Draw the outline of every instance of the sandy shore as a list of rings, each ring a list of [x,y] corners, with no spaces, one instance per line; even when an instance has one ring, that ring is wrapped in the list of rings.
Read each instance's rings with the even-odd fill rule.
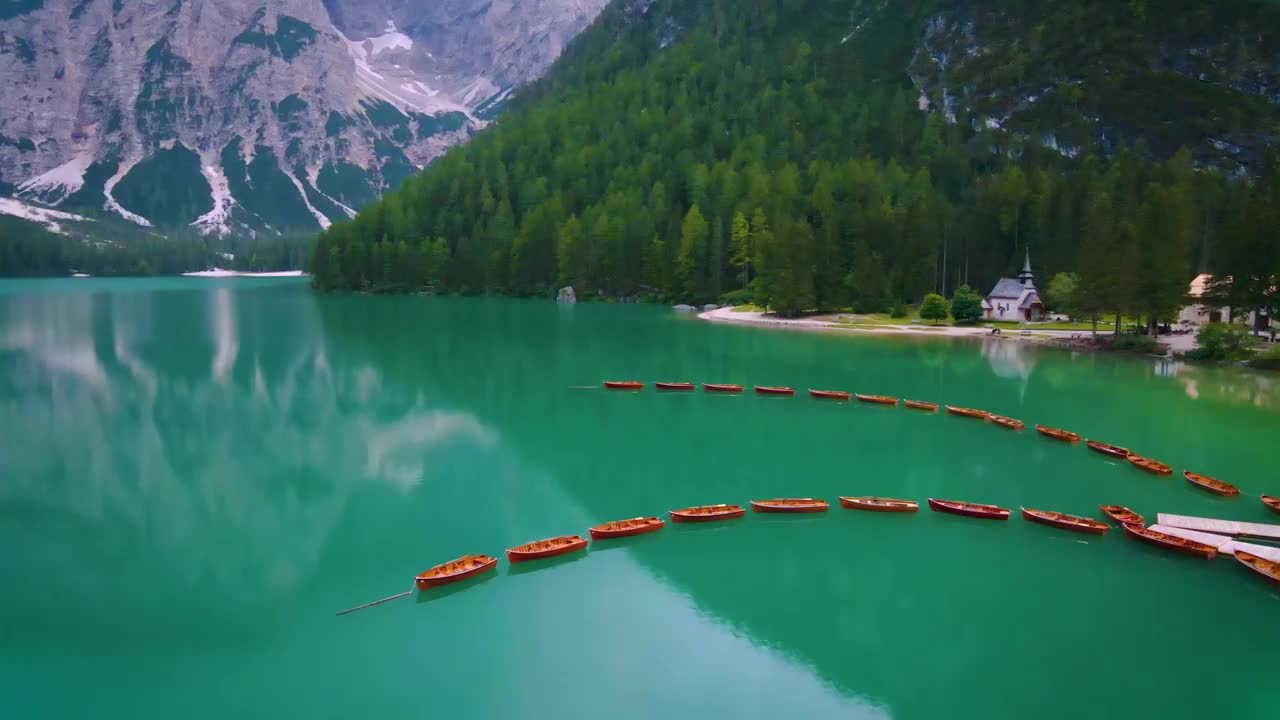
[[[1084,350],[1090,349],[1090,330],[1088,325],[1082,325],[1080,330],[1040,330],[1031,325],[1025,330],[1002,328],[1000,335],[992,335],[991,329],[981,325],[958,327],[907,324],[857,327],[846,327],[857,322],[857,315],[838,318],[834,316],[819,316],[810,318],[786,319],[756,311],[735,313],[733,308],[726,307],[701,313],[697,316],[702,320],[797,330],[945,337],[987,338],[1025,342]],[[1195,347],[1194,335],[1160,337],[1160,342],[1175,352],[1184,352]]]
[[[244,272],[214,268],[210,270],[184,273],[182,275],[188,277],[219,278],[239,277],[262,278],[299,277],[304,276],[304,271],[300,270],[269,272]]]

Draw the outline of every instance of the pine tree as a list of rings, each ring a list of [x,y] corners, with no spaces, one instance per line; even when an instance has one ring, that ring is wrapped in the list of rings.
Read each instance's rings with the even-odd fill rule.
[[[695,203],[685,215],[681,228],[681,242],[677,262],[677,276],[680,288],[689,299],[700,299],[705,290],[708,226]]]
[[[745,217],[741,211],[734,214],[731,229],[731,257],[730,262],[732,266],[741,270],[738,276],[745,290],[750,283],[752,250],[751,245],[751,230]]]

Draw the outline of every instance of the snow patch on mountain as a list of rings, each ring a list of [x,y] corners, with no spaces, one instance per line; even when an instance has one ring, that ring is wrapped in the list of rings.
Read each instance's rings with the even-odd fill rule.
[[[25,195],[38,196],[46,200],[56,203],[83,187],[85,173],[94,160],[93,152],[86,152],[77,155],[67,162],[22,183],[18,187],[18,193]]]
[[[202,159],[201,168],[201,173],[209,184],[214,205],[212,209],[192,222],[191,226],[198,228],[205,234],[225,235],[230,232],[228,221],[234,200],[230,191],[228,181],[220,165],[207,159]]]
[[[322,229],[328,229],[332,223],[326,215],[313,206],[308,197],[304,187],[301,181],[291,173],[285,172],[285,176],[291,181],[301,197],[303,202],[308,210],[313,216]]]
[[[131,222],[144,227],[152,227],[151,222],[141,216],[128,211],[116,201],[112,194],[115,187],[142,158],[134,157],[120,164],[115,174],[105,182],[103,190],[106,198],[104,208],[118,214]]]
[[[44,225],[49,231],[60,234],[65,234],[58,221],[69,222],[91,222],[88,218],[75,214],[39,207],[25,203],[15,198],[0,198],[0,214],[12,216]]]

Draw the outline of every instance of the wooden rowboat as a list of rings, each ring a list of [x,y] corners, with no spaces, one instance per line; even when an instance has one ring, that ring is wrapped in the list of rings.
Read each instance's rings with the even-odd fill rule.
[[[1188,482],[1209,492],[1226,497],[1236,497],[1240,494],[1238,488],[1228,483],[1206,476],[1184,470],[1184,477]]]
[[[991,414],[986,411],[947,405],[946,410],[948,413],[959,416],[980,419],[985,419]]]
[[[1131,538],[1139,540],[1161,547],[1183,553],[1211,559],[1217,555],[1218,550],[1214,546],[1182,538],[1157,531],[1135,524],[1121,524],[1125,534]]]
[[[672,391],[693,391],[695,387],[694,383],[684,382],[655,382],[654,384],[656,389]]]
[[[627,390],[639,390],[644,387],[643,383],[636,381],[605,381],[604,385],[606,389]]]
[[[860,401],[869,403],[887,405],[892,405],[896,406],[898,403],[898,398],[879,395],[856,394],[856,398]]]
[[[704,391],[708,392],[723,393],[741,393],[744,389],[742,385],[730,384],[714,384],[704,383],[703,385]]]
[[[1076,443],[1081,440],[1081,436],[1075,433],[1063,430],[1039,425],[1035,425],[1037,431],[1047,437],[1070,443]]]
[[[1242,550],[1236,550],[1234,554],[1237,560],[1242,564],[1257,573],[1270,582],[1280,584],[1280,563],[1275,562]]]
[[[1260,497],[1263,504],[1274,512],[1280,513],[1280,497],[1276,497],[1264,494],[1263,493]]]
[[[531,542],[506,550],[508,559],[512,563],[553,557],[581,550],[587,547],[589,541],[577,535],[570,535]]]
[[[930,497],[927,502],[933,511],[985,519],[1008,520],[1011,510],[993,505],[954,501],[938,500]]]
[[[589,529],[590,536],[593,540],[634,536],[659,530],[665,526],[665,521],[655,517],[640,517],[631,519],[614,521],[595,526]]]
[[[772,395],[791,396],[795,394],[795,390],[789,387],[773,386],[755,386],[755,391],[757,394],[768,395]]]
[[[744,517],[745,511],[740,505],[732,504],[719,504],[707,506],[696,506],[678,510],[669,510],[669,516],[673,522],[704,522]]]
[[[822,390],[808,389],[809,396],[814,398],[846,401],[851,399],[851,394],[847,392],[841,391]]]
[[[923,401],[909,400],[904,400],[903,403],[905,407],[932,412],[936,412],[939,408],[939,404],[935,403]]]
[[[839,496],[839,503],[843,508],[880,512],[914,513],[918,511],[918,503],[914,501],[866,496],[859,497]]]
[[[751,501],[751,506],[754,512],[763,513],[801,513],[826,512],[829,508],[828,503],[824,500],[808,498],[780,498],[768,500]]]
[[[1158,461],[1131,453],[1127,459],[1135,466],[1150,473],[1163,476],[1172,475],[1172,467]]]
[[[415,585],[420,591],[441,585],[459,581],[494,569],[498,561],[496,558],[481,554],[482,555],[466,555],[451,561],[436,566],[420,574],[415,577]]]
[[[1095,520],[1067,514],[1055,512],[1030,509],[1023,507],[1020,512],[1025,520],[1063,529],[1084,533],[1100,535],[1107,533],[1110,528],[1104,523]]]
[[[1132,524],[1145,525],[1145,517],[1126,507],[1117,505],[1100,505],[1099,508],[1104,515],[1118,524]]]
[[[1127,459],[1131,451],[1121,447],[1096,441],[1088,440],[1085,444],[1089,449],[1102,454],[1120,459]]]
[[[1019,431],[1025,428],[1023,421],[1008,417],[994,414],[989,414],[987,420],[992,423],[1005,428]]]

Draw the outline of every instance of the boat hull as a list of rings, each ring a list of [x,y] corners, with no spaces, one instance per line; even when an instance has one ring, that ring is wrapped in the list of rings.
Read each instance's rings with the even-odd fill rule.
[[[1280,513],[1280,498],[1264,494],[1260,496],[1264,505],[1274,512]]]
[[[931,412],[936,412],[939,408],[938,404],[924,401],[904,400],[903,402],[904,406],[909,408]]]
[[[845,508],[875,512],[910,513],[918,512],[918,503],[914,501],[885,498],[869,497],[858,497],[840,496],[839,501],[841,506]]]
[[[524,549],[530,546],[549,541],[539,541],[507,550],[507,555],[509,562],[515,563],[554,557],[582,550],[586,548],[589,542],[587,539],[573,536],[575,540],[541,549]]]
[[[947,405],[946,410],[949,414],[976,419],[985,419],[991,414],[985,411],[968,408],[957,407]]]
[[[438,566],[419,575],[415,579],[415,586],[420,590],[426,590],[431,588],[456,582],[493,570],[498,562],[498,558],[487,558],[480,564],[458,571],[436,576],[428,575],[433,571],[442,566]],[[450,562],[459,562],[455,560]]]
[[[752,511],[759,513],[780,513],[787,514],[825,512],[829,510],[829,504],[821,500],[811,500],[807,499],[799,502],[793,501],[782,502],[776,501],[751,501]]]
[[[845,401],[850,400],[852,396],[849,392],[839,391],[817,390],[810,389],[808,392],[811,398]]]
[[[692,391],[695,389],[695,385],[691,383],[679,382],[656,382],[654,384],[656,389],[670,391]]]
[[[1217,495],[1225,497],[1236,497],[1240,494],[1238,488],[1227,483],[1188,471],[1184,471],[1184,477],[1189,483],[1198,488]]]
[[[1052,428],[1040,425],[1036,425],[1036,430],[1041,434],[1047,437],[1061,441],[1071,443],[1077,443],[1081,440],[1081,436],[1075,433],[1055,428]]]
[[[1022,421],[1012,418],[992,414],[987,417],[988,421],[998,426],[1008,429],[1020,431],[1026,427]]]
[[[1127,458],[1130,463],[1136,467],[1146,472],[1160,476],[1168,476],[1172,474],[1172,468],[1164,463],[1140,456],[1131,453]]]
[[[701,508],[689,508],[681,510],[669,510],[669,516],[673,523],[711,522],[743,517],[746,509],[736,505],[726,505],[721,509],[711,512],[693,512]]]
[[[740,385],[724,384],[704,384],[703,387],[705,392],[719,393],[741,393],[744,391],[744,387]]]
[[[1070,531],[1098,535],[1106,534],[1110,528],[1103,523],[1086,518],[1058,513],[1022,508],[1021,513],[1023,518],[1028,521]]]
[[[1212,546],[1203,543],[1187,540],[1155,531],[1133,524],[1121,524],[1125,534],[1131,538],[1166,549],[1189,555],[1210,559],[1217,555],[1217,549]]]
[[[756,386],[754,389],[756,394],[765,395],[788,396],[792,396],[796,394],[794,388],[782,387]]]
[[[856,398],[861,402],[891,406],[895,406],[899,403],[897,398],[885,396],[857,394]]]
[[[639,535],[661,530],[665,525],[665,521],[655,517],[649,518],[637,518],[632,521],[617,521],[596,526],[589,529],[589,534],[592,540],[619,538]]]
[[[1095,452],[1111,457],[1124,460],[1128,458],[1131,452],[1126,449],[1121,447],[1090,440],[1085,442],[1089,449]]]
[[[617,390],[639,390],[643,389],[643,383],[632,381],[607,381],[603,383],[606,389]]]
[[[1273,562],[1242,550],[1237,550],[1234,554],[1237,561],[1266,580],[1274,584],[1280,585],[1280,563]]]
[[[1145,524],[1145,518],[1141,515],[1129,509],[1122,506],[1114,506],[1100,505],[1099,509],[1104,516],[1121,525],[1130,524],[1136,524],[1141,525]]]
[[[982,519],[999,520],[1008,520],[1011,510],[994,506],[954,501],[948,501],[929,498],[928,503],[931,509],[938,512]]]

